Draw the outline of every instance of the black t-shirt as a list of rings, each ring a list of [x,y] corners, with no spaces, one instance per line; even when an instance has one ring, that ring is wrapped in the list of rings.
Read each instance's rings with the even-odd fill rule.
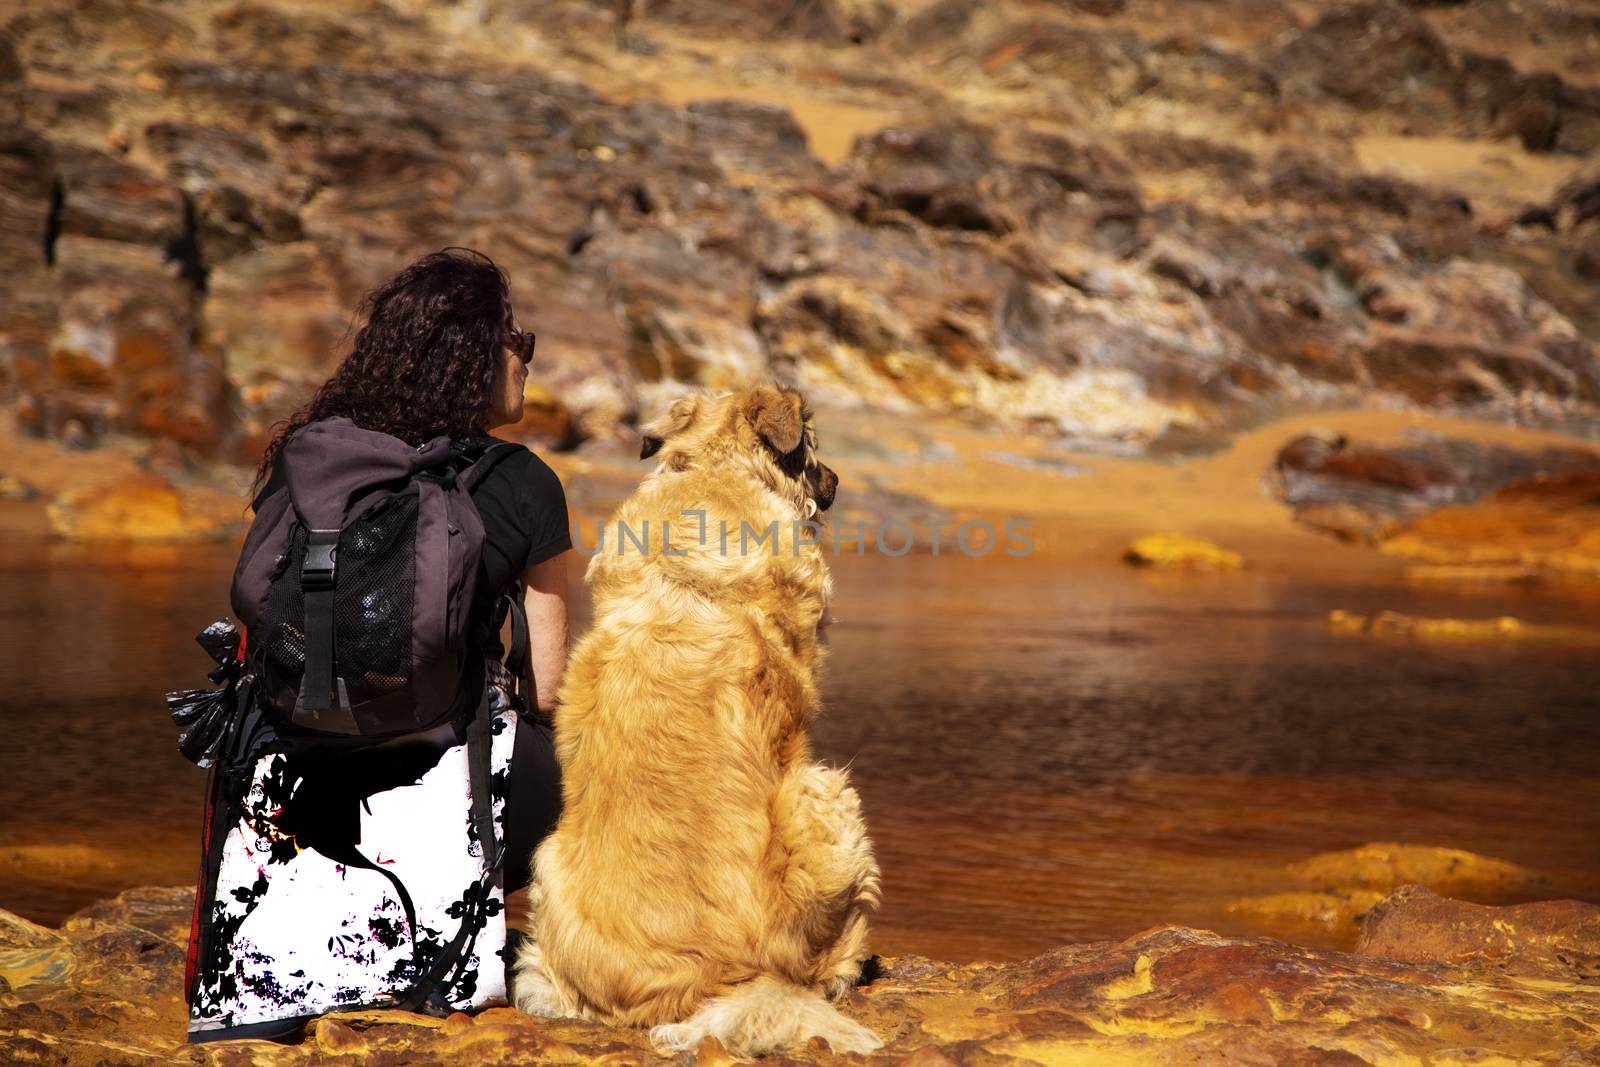
[[[495,600],[525,569],[545,561],[572,547],[565,493],[557,475],[542,459],[521,445],[516,452],[499,460],[471,494],[484,528],[484,541],[472,614],[474,619],[487,620]],[[257,511],[267,496],[284,484],[281,469],[275,468],[252,504]],[[496,439],[480,438],[471,443],[484,446]],[[484,651],[495,655],[499,650],[490,647]],[[490,642],[498,646],[498,635]]]
[[[498,462],[472,493],[485,533],[478,592],[487,600],[497,595],[514,579],[530,567],[546,561],[572,547],[565,493],[557,475],[544,461],[524,446]],[[491,439],[480,439],[486,445]]]

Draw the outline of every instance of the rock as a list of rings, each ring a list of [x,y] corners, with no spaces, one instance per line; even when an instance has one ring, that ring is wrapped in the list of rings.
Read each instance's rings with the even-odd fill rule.
[[[0,473],[0,500],[19,502],[25,502],[37,499],[41,494],[36,486],[14,475]]]
[[[195,247],[193,206],[181,189],[159,176],[96,148],[65,140],[47,143],[19,137],[11,142],[6,158],[23,198],[4,213],[16,222],[33,215],[32,255],[14,243],[22,236],[0,222],[0,241],[15,273],[20,298],[0,328],[11,334],[7,367],[25,429],[62,437],[74,421],[94,440],[111,431],[177,439],[199,452],[211,453],[227,427],[219,360],[194,342],[194,290],[204,285],[204,269]]]
[[[223,378],[218,360],[193,344],[190,291],[158,250],[96,239],[64,237],[57,244],[57,268],[63,293],[59,300],[54,331],[38,355],[16,363],[16,383],[28,401],[27,427],[48,434],[61,436],[74,420],[95,440],[111,432],[176,439],[202,452],[211,452],[223,431]]]
[[[59,188],[60,198],[56,220],[59,235],[73,235],[103,241],[139,245],[163,250],[183,240],[186,225],[183,191],[161,177],[104,152],[68,143],[53,146],[51,162]]]
[[[1441,897],[1420,885],[1401,888],[1370,910],[1363,924],[1356,951],[1363,954],[1410,963],[1431,962],[1501,971],[1507,974],[1572,982],[1593,982],[1600,977],[1600,906],[1567,900],[1546,901],[1503,907],[1491,907]]]
[[[878,35],[888,20],[890,14],[874,5],[852,3],[848,0],[783,0],[777,3],[763,3],[756,0],[736,0],[732,4],[705,0],[661,0],[647,8],[650,19],[676,24],[695,31],[750,34],[760,38],[793,36],[824,43],[861,43]]]
[[[525,387],[522,419],[506,431],[517,436],[542,442],[552,447],[565,449],[575,446],[582,438],[579,426],[571,411],[551,390],[530,378]]]
[[[1342,633],[1364,633],[1425,638],[1479,640],[1522,636],[1526,628],[1520,620],[1509,616],[1485,619],[1432,618],[1415,616],[1393,611],[1384,611],[1370,617],[1336,609],[1329,612],[1328,623],[1331,630]]]
[[[1578,275],[1589,281],[1600,281],[1600,233],[1587,238],[1577,253],[1574,268]]]
[[[1184,535],[1167,533],[1150,535],[1137,539],[1125,552],[1124,559],[1130,563],[1161,568],[1221,571],[1239,569],[1243,564],[1243,556],[1205,540]]]
[[[60,878],[71,878],[113,873],[122,861],[122,857],[102,849],[72,843],[72,845],[20,845],[0,846],[0,870],[10,874],[20,873]]]
[[[1541,560],[1582,570],[1587,565],[1584,547],[1586,487],[1600,474],[1600,453],[1577,447],[1524,450],[1437,437],[1423,437],[1405,444],[1377,447],[1352,442],[1340,435],[1316,431],[1286,443],[1278,453],[1269,479],[1280,498],[1293,507],[1296,521],[1351,541],[1378,545],[1387,553],[1441,564],[1467,561],[1433,540],[1454,537],[1500,538],[1506,545],[1479,544],[1481,562],[1535,565],[1510,546],[1532,535],[1545,546]],[[1508,529],[1490,535],[1491,515],[1498,515]],[[1560,512],[1553,526],[1545,524],[1551,512]],[[1528,533],[1517,534],[1518,523],[1525,525]]]
[[[1476,618],[1424,617],[1393,611],[1384,611],[1368,616],[1336,609],[1328,613],[1328,627],[1336,633],[1359,634],[1438,641],[1462,641],[1466,642],[1518,640],[1543,644],[1594,645],[1600,636],[1584,626],[1527,622],[1512,616]],[[1538,573],[1527,567],[1506,568],[1461,566],[1433,568],[1408,568],[1408,577],[1429,581],[1512,582],[1532,584]]]
[[[1393,843],[1372,843],[1350,850],[1320,855],[1289,867],[1290,875],[1311,884],[1390,892],[1406,884],[1419,884],[1442,894],[1471,896],[1531,890],[1539,881],[1532,873],[1518,865],[1456,849]]]
[[[1363,109],[1398,107],[1408,112],[1442,117],[1455,111],[1452,81],[1457,75],[1455,56],[1448,44],[1421,18],[1396,4],[1377,2],[1346,5],[1324,14],[1308,28],[1292,34],[1272,49],[1269,61],[1290,86],[1305,91],[1318,91]]]
[[[71,491],[51,502],[48,508],[49,522],[57,535],[72,541],[190,542],[214,539],[227,532],[212,515],[187,513],[182,494],[171,484],[152,475],[136,479]]]
[[[0,911],[0,996],[25,992],[33,987],[56,985],[66,981],[73,975],[75,959],[66,939],[58,933],[39,926],[11,913]]]
[[[690,104],[685,115],[694,137],[705,138],[713,158],[724,170],[766,175],[778,178],[812,175],[820,178],[820,167],[809,151],[807,133],[787,109],[775,105],[733,100],[714,100]]]
[[[361,1055],[368,1051],[369,1045],[366,1039],[343,1022],[331,1017],[323,1017],[316,1021],[313,1028],[316,1042],[319,1048],[336,1055]]]
[[[1103,98],[1109,104],[1123,103],[1148,84],[1142,45],[1137,37],[1124,30],[1104,30],[1039,18],[1014,21],[975,47],[975,56],[983,72],[1001,86],[1016,88],[1028,83],[1058,86],[1074,92],[1081,99]]]
[[[1477,403],[1506,399],[1518,394],[1540,393],[1560,398],[1591,398],[1595,392],[1588,346],[1573,339],[1577,347],[1571,354],[1552,355],[1548,352],[1514,345],[1499,347],[1468,336],[1445,337],[1406,329],[1381,329],[1365,361],[1376,381],[1421,402]]]
[[[44,1056],[63,1063],[127,1062],[180,1057],[185,1014],[181,1000],[184,948],[193,896],[191,889],[139,889],[77,915],[56,932],[42,932],[7,913],[0,913],[0,989],[10,989],[0,1000],[0,1054],[15,1063]],[[50,949],[49,960],[38,950]]]
[[[1127,7],[1127,0],[1063,0],[1067,5],[1084,13],[1101,16],[1110,16],[1123,12]]]
[[[1444,564],[1440,565],[1421,564],[1406,567],[1406,575],[1408,579],[1424,582],[1449,582],[1502,583],[1531,585],[1536,584],[1539,578],[1538,572],[1533,568],[1517,564],[1491,565],[1462,565]]]
[[[885,1047],[866,1062],[921,1067],[974,1062],[1211,1062],[1346,1063],[1400,1060],[1438,1063],[1529,1062],[1553,1047],[1592,1057],[1600,1046],[1586,1022],[1600,1006],[1593,980],[1597,908],[1565,901],[1486,909],[1406,889],[1374,907],[1360,953],[1303,948],[1266,938],[1228,938],[1173,926],[1146,931],[1122,942],[1068,946],[1021,963],[952,965],[914,957],[884,960],[878,978],[853,993],[843,1009],[885,1038]],[[533,1020],[505,1007],[482,1011],[471,1026],[394,1011],[352,1012],[321,1018],[303,1043],[231,1042],[192,1047],[183,1045],[182,944],[192,900],[188,889],[134,890],[50,932],[0,912],[0,971],[12,991],[0,995],[0,1055],[18,1063],[42,1057],[63,1065],[155,1061],[268,1066],[323,1063],[361,1048],[362,1062],[667,1062],[652,1055],[644,1031],[570,1020]],[[863,1062],[815,1047],[769,1060],[777,1064]],[[710,1041],[696,1051],[696,1062],[729,1062]],[[65,967],[37,968],[38,953],[59,953]]]
[[[1557,192],[1553,208],[1556,212],[1568,215],[1572,226],[1580,226],[1600,217],[1600,167],[1590,164],[1560,188]]]
[[[1441,400],[1474,401],[1533,388],[1560,396],[1595,397],[1600,386],[1594,350],[1570,320],[1531,291],[1522,277],[1506,269],[1454,259],[1439,269],[1420,274],[1405,264],[1398,275],[1386,264],[1394,262],[1389,252],[1379,249],[1376,260],[1346,259],[1346,270],[1365,307],[1375,320],[1364,360],[1375,383],[1424,402]]]
[[[207,346],[227,354],[228,381],[247,398],[247,413],[265,423],[304,397],[331,372],[341,339],[349,328],[352,309],[338,301],[338,279],[316,244],[309,241],[291,241],[240,252],[220,262],[210,271],[204,327]]]
[[[1270,924],[1267,928],[1275,931],[1285,927],[1315,926],[1330,929],[1354,929],[1384,894],[1376,890],[1348,888],[1322,891],[1295,891],[1244,898],[1226,903],[1225,910],[1230,914],[1245,916],[1259,922]]]
[[[952,125],[916,128],[891,128],[859,142],[851,157],[862,192],[870,199],[862,211],[868,223],[895,211],[923,221],[932,227],[1005,234],[1015,225],[979,187],[979,181],[994,170],[998,163],[991,131],[978,126]]]
[[[1513,567],[1525,573],[1537,571],[1581,575],[1600,575],[1600,472],[1577,472],[1533,477],[1513,482],[1477,502],[1440,509],[1391,528],[1379,541],[1379,550],[1386,554],[1431,565],[1500,569]]]
[[[694,1050],[692,1063],[697,1067],[729,1067],[733,1064],[745,1062],[730,1054],[720,1040],[715,1035],[707,1035]]]
[[[1503,59],[1456,48],[1425,19],[1390,0],[1373,0],[1336,6],[1307,28],[1288,34],[1265,51],[1264,60],[1296,94],[1331,97],[1361,111],[1383,111],[1403,118],[1411,130],[1447,132],[1466,127],[1482,134],[1517,137],[1529,151],[1549,151],[1560,147],[1582,153],[1593,148],[1600,102],[1592,90],[1572,86],[1554,74],[1523,74]]]
[[[185,887],[166,887],[146,886],[127,890],[115,897],[100,901],[76,912],[63,923],[62,931],[71,937],[77,932],[102,927],[126,927],[144,930],[174,944],[183,944],[188,937],[193,899],[192,889]]]
[[[1430,846],[1372,842],[1355,849],[1319,855],[1284,868],[1283,879],[1304,888],[1228,901],[1223,907],[1228,913],[1248,917],[1276,932],[1291,934],[1308,929],[1324,935],[1333,932],[1354,938],[1366,917],[1383,898],[1410,883],[1454,895],[1494,899],[1537,892],[1545,879],[1517,865],[1464,851]],[[1339,611],[1330,613],[1329,626],[1342,633],[1368,630],[1372,620]]]
[[[546,391],[521,430],[563,447],[620,433],[668,393],[775,377],[881,410],[951,414],[997,426],[1141,449],[1173,429],[1220,433],[1286,407],[1396,400],[1505,417],[1584,415],[1599,407],[1592,243],[1600,120],[1588,16],[1546,3],[1513,18],[1497,4],[1415,8],[1376,0],[1303,11],[1257,0],[1225,0],[1168,20],[1166,9],[1111,0],[894,5],[881,0],[664,0],[642,4],[487,0],[472,9],[411,3],[314,10],[260,0],[231,6],[68,3],[8,16],[0,48],[0,252],[9,298],[0,310],[0,394],[24,431],[96,446],[123,435],[178,441],[190,454],[244,458],[333,366],[360,298],[418,252],[454,243],[484,247],[511,272],[516,300],[542,339],[535,375]],[[1429,154],[1442,147],[1483,153],[1488,180],[1463,188]],[[1367,137],[1408,144],[1405,174],[1364,164]],[[848,159],[831,166],[809,148],[844,129],[856,139]]]
[[[1374,545],[1390,528],[1390,522],[1355,504],[1345,501],[1337,501],[1329,503],[1309,503],[1296,508],[1294,517],[1297,522],[1312,529],[1331,534],[1345,541]]]

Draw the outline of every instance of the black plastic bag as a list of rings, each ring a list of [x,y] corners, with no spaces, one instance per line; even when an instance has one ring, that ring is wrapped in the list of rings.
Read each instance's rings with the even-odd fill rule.
[[[200,688],[169,692],[165,697],[173,720],[180,728],[178,746],[185,757],[201,768],[209,768],[227,753],[240,720],[248,709],[251,680],[238,656],[240,635],[236,626],[225,618],[206,626],[195,639],[217,664],[207,677],[221,689]]]

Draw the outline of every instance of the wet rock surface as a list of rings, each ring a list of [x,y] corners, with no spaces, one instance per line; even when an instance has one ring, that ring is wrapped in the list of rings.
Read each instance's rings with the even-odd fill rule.
[[[149,543],[178,543],[223,539],[231,530],[212,516],[186,513],[183,495],[171,484],[159,478],[146,476],[65,493],[54,499],[46,511],[55,534],[68,540],[85,542],[130,541]]]
[[[1250,1062],[1350,1064],[1424,1060],[1429,1063],[1580,1062],[1600,1051],[1591,1023],[1600,1002],[1592,977],[1600,951],[1600,908],[1564,900],[1495,909],[1442,898],[1408,886],[1373,907],[1356,953],[1304,948],[1265,938],[1227,938],[1178,926],[1152,929],[1121,942],[1069,946],[1018,964],[952,965],[916,957],[882,960],[872,981],[852,993],[845,1009],[884,1037],[885,1049],[865,1060],[884,1064],[1026,1064],[1087,1057],[1118,1062]],[[11,1062],[91,1063],[314,1064],[357,1055],[363,1063],[464,1062],[490,1063],[563,1062],[666,1063],[650,1051],[643,1032],[570,1021],[537,1022],[506,1008],[440,1019],[389,1011],[347,1013],[318,1020],[294,1046],[252,1041],[183,1045],[184,1014],[179,995],[192,894],[177,887],[133,890],[75,915],[59,930],[47,930],[0,911],[0,1049]],[[835,1057],[820,1045],[772,1062],[831,1062]],[[712,1040],[693,1055],[695,1064],[733,1062]]]
[[[1229,901],[1225,907],[1228,914],[1247,917],[1292,940],[1309,932],[1338,932],[1353,936],[1362,929],[1378,904],[1404,888],[1495,901],[1535,898],[1552,893],[1547,876],[1508,862],[1456,849],[1379,841],[1348,850],[1318,855],[1289,866],[1281,873],[1290,889]]]
[[[1166,533],[1148,535],[1135,540],[1124,553],[1124,561],[1139,566],[1185,570],[1218,571],[1236,570],[1243,566],[1244,560],[1240,554],[1205,540],[1184,535]]]
[[[1425,565],[1498,570],[1509,568],[1528,576],[1559,575],[1592,577],[1600,575],[1600,472],[1580,472],[1518,481],[1471,505],[1447,508],[1414,519],[1392,530],[1380,543],[1380,551]]]
[[[198,454],[237,459],[330,368],[358,297],[417,252],[457,242],[486,248],[510,270],[544,353],[523,433],[565,445],[615,432],[683,385],[723,387],[774,374],[808,388],[820,402],[951,413],[1057,436],[1143,445],[1170,431],[1225,427],[1256,408],[1377,398],[1526,419],[1591,411],[1600,395],[1591,263],[1600,214],[1585,157],[1600,148],[1600,94],[1589,7],[1569,0],[1461,5],[1217,3],[1175,21],[1163,3],[704,4],[490,3],[473,10],[403,1],[313,12],[275,3],[134,5],[78,0],[48,7],[2,5],[0,253],[11,297],[0,311],[3,392],[21,430],[89,444],[126,434],[171,440]],[[749,98],[758,82],[792,108]]]
[[[1600,452],[1585,448],[1555,447],[1533,450],[1419,434],[1400,444],[1375,445],[1358,443],[1336,433],[1317,431],[1294,438],[1280,450],[1266,479],[1279,498],[1292,507],[1298,522],[1345,539],[1374,544],[1383,552],[1435,567],[1511,569],[1523,574],[1600,574]]]
[[[1505,973],[1532,978],[1563,975],[1580,982],[1600,980],[1600,909],[1574,901],[1552,901],[1496,908],[1440,897],[1424,887],[1408,886],[1382,901],[1366,916],[1356,949],[1359,953],[1408,962],[1427,961],[1498,969]]]

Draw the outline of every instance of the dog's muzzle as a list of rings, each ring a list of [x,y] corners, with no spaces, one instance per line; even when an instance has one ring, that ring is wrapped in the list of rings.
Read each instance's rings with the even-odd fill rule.
[[[807,502],[807,519],[812,517],[819,511],[826,511],[834,503],[838,482],[836,474],[824,464],[818,463],[815,472],[807,472],[812,491]]]

